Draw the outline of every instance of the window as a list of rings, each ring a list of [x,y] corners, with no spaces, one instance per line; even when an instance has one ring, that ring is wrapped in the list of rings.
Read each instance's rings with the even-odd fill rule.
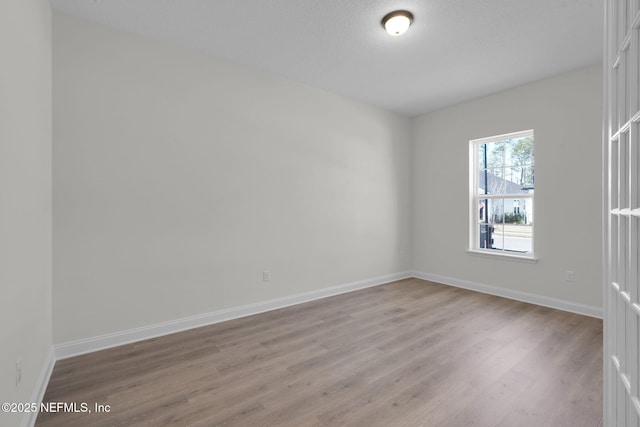
[[[534,139],[533,130],[479,139],[470,141],[470,251],[477,252],[533,258],[534,188]]]

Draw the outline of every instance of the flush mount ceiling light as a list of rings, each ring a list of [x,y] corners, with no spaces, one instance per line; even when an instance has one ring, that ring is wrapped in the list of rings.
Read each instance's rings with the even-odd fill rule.
[[[385,29],[390,35],[395,36],[399,36],[406,32],[413,20],[413,15],[411,12],[404,10],[398,10],[389,13],[382,18],[382,24]]]

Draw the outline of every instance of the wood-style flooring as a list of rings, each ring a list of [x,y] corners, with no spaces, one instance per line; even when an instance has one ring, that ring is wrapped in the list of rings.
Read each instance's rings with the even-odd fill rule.
[[[44,402],[86,403],[92,413],[40,413],[36,426],[230,426],[253,427],[288,426],[491,426],[512,427],[602,426],[602,320],[414,279],[397,282],[60,361],[56,363]],[[109,405],[110,413],[96,413],[94,404]]]

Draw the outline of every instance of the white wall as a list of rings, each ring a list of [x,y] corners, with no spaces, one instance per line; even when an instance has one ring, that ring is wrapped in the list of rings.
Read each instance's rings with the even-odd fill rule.
[[[44,367],[48,364],[51,347],[51,160],[51,92],[51,11],[47,0],[2,0],[0,5],[0,289],[3,293],[0,297],[0,402],[27,402],[32,399]],[[22,414],[0,413],[0,426],[20,425]],[[16,360],[22,358],[22,382],[16,387]]]
[[[589,306],[602,307],[601,272],[602,257],[601,226],[601,200],[602,74],[600,65],[571,72],[417,117],[413,122],[413,177],[414,181],[413,268],[418,271],[463,281],[495,286],[511,290],[566,300]],[[467,254],[468,242],[469,184],[469,140],[533,128],[535,135],[536,186],[535,205],[535,252],[539,259],[537,264],[491,259]],[[574,270],[576,281],[572,284],[564,281],[564,270]]]
[[[54,13],[54,342],[62,343],[408,270],[410,264],[410,120],[342,97],[190,52]],[[262,284],[262,270],[272,271],[271,284]]]

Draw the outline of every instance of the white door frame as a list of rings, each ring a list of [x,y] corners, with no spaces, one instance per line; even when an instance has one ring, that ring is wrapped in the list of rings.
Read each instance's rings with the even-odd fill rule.
[[[603,234],[604,244],[604,306],[604,425],[610,427],[640,427],[639,373],[640,369],[639,337],[640,307],[638,272],[640,229],[640,176],[638,166],[640,162],[639,137],[640,125],[639,74],[640,48],[640,0],[605,0],[604,91],[604,142],[603,146],[604,220]]]

